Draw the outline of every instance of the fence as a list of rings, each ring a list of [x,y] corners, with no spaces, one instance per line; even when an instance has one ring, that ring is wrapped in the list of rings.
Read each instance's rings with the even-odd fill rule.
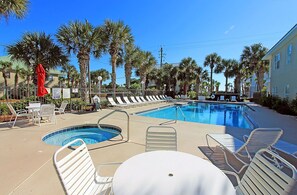
[[[88,102],[82,102],[81,97],[81,93],[82,89],[76,88],[51,88],[49,95],[42,97],[37,97],[37,88],[33,86],[28,87],[20,86],[16,89],[10,87],[4,88],[0,88],[0,98],[1,96],[0,105],[0,115],[8,115],[9,111],[5,103],[11,103],[16,110],[21,109],[25,109],[30,101],[39,101],[43,104],[47,104],[51,103],[56,105],[56,107],[60,107],[62,101],[66,99],[69,103],[66,110],[73,112],[81,111],[81,110],[88,105]],[[132,89],[118,88],[114,95],[113,89],[107,88],[102,88],[99,93],[99,88],[92,88],[90,94],[90,98],[94,97],[95,95],[99,96],[101,100],[101,104],[106,104],[107,106],[106,96],[119,96],[152,95],[163,94],[163,91],[155,90],[150,90]],[[86,90],[89,91],[89,89]]]

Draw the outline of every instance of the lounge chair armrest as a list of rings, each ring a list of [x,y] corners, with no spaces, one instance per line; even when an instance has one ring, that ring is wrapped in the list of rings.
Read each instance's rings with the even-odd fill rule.
[[[222,170],[222,172],[223,172],[227,175],[231,175],[235,177],[237,181],[237,185],[238,184],[240,183],[240,179],[238,175],[234,172],[226,170]]]
[[[243,135],[243,139],[245,143],[246,142],[249,136],[247,135]]]

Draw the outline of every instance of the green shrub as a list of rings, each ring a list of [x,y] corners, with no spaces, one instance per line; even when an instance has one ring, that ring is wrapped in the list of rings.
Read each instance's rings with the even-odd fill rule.
[[[196,92],[194,91],[188,91],[187,95],[189,95],[187,96],[191,98],[189,99],[196,99]]]
[[[0,114],[3,115],[8,115],[10,113],[9,109],[5,103],[1,103],[0,106]]]

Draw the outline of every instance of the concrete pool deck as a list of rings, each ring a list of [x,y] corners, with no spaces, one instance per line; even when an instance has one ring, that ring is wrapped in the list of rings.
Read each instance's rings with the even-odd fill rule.
[[[37,125],[28,124],[26,120],[22,122],[17,122],[15,128],[9,128],[6,123],[0,124],[0,182],[0,194],[65,194],[53,164],[52,158],[55,151],[60,147],[45,144],[41,139],[45,134],[63,128],[76,125],[97,123],[98,119],[113,111],[110,109],[104,109],[97,112],[81,113],[67,113],[64,115],[57,115],[57,124],[41,124],[41,128]],[[169,120],[144,117],[130,114],[137,112],[168,105],[170,103],[161,103],[142,106],[133,108],[125,109],[129,114],[130,120],[130,138],[127,142],[127,117],[122,113],[116,113],[103,120],[102,123],[113,124],[122,128],[124,140],[108,141],[88,146],[90,153],[95,165],[108,162],[122,162],[135,155],[144,152],[145,134],[147,127],[161,124]],[[168,126],[172,126],[177,130],[178,144],[178,151],[187,152],[205,159],[208,159],[197,147],[206,145],[205,135],[208,133],[228,133],[240,138],[244,134],[249,134],[250,130],[236,128],[223,126],[178,121],[177,123],[167,123]],[[278,127],[283,129],[284,133],[281,139],[290,143],[297,145],[297,122],[296,117],[279,114],[272,110],[260,106],[256,104],[248,104],[254,111],[248,111],[248,113],[260,127]],[[106,169],[103,174],[112,175],[114,170]]]

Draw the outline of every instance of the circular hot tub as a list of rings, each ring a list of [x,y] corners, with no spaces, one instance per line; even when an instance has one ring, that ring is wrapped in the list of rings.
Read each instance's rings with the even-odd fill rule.
[[[110,125],[100,125],[100,128],[98,128],[97,124],[89,124],[87,125],[83,125],[73,126],[66,128],[64,128],[48,134],[43,137],[42,140],[43,141],[48,144],[62,146],[74,140],[79,138],[83,140],[86,144],[94,144],[108,140],[109,140],[121,134],[121,129],[118,127]]]

